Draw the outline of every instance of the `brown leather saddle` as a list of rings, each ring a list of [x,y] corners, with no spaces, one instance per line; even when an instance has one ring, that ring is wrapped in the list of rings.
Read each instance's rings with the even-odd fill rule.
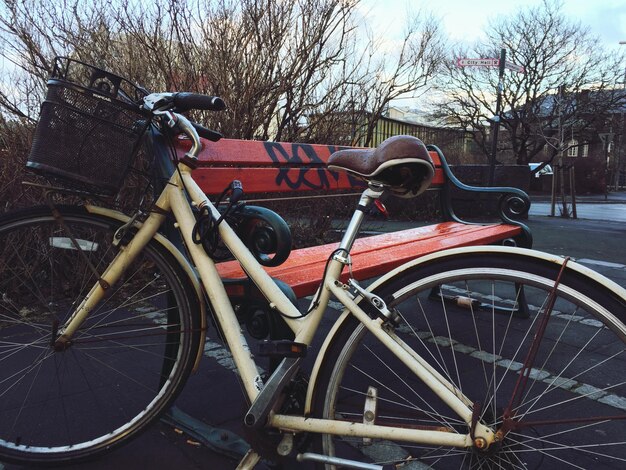
[[[397,196],[407,198],[417,196],[427,189],[431,182],[435,171],[435,167],[426,147],[420,139],[410,136],[394,136],[381,143],[376,149],[348,149],[340,150],[332,154],[328,161],[328,169],[345,171],[352,175],[365,181],[369,184],[376,184],[381,185]]]

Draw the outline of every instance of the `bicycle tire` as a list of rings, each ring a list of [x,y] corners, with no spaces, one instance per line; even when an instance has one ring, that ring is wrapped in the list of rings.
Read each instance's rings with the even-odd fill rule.
[[[120,281],[109,288],[105,298],[78,330],[66,351],[55,351],[52,345],[58,327],[98,279],[86,260],[101,274],[118,250],[110,243],[122,222],[105,216],[92,214],[82,207],[57,207],[58,214],[42,205],[0,217],[0,461],[34,464],[64,464],[90,458],[132,439],[170,405],[182,387],[192,367],[200,336],[198,298],[185,272],[167,249],[152,239],[128,268]],[[81,248],[77,250],[66,229],[60,225],[55,215],[60,217]]]
[[[626,364],[626,300],[594,279],[566,267],[557,290],[558,297],[551,315],[541,315],[561,265],[513,253],[455,255],[418,265],[379,285],[373,290],[400,314],[399,325],[393,329],[411,347],[467,396],[482,423],[500,430],[504,410],[509,408],[521,425],[506,434],[502,442],[485,451],[475,447],[458,449],[357,438],[321,436],[322,453],[342,458],[386,464],[403,463],[408,468],[537,468],[552,464],[558,468],[622,468],[626,453],[626,384],[622,375]],[[353,316],[347,319],[326,353],[313,398],[313,413],[324,418],[364,422],[368,390],[374,386],[378,399],[370,399],[367,410],[374,411],[377,425],[433,427],[465,435],[471,430],[458,417],[365,329]],[[527,384],[515,391],[531,342],[539,345],[536,358],[529,363]],[[547,316],[546,333],[533,338],[540,322]]]

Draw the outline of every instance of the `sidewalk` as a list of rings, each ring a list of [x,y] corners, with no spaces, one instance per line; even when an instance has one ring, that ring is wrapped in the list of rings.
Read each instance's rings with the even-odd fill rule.
[[[576,195],[576,203],[579,204],[596,203],[619,204],[626,204],[626,191],[622,190],[623,191],[615,191],[609,192],[606,196],[602,194],[582,195]],[[532,202],[549,203],[551,202],[551,195],[548,193],[529,193]],[[568,196],[568,203],[571,203],[571,197]]]
[[[576,211],[577,219],[583,219],[601,221],[609,221],[626,223],[626,191],[610,192],[605,199],[603,195],[589,195],[581,196],[576,198]],[[550,216],[552,213],[552,207],[549,195],[541,194],[543,195],[531,195],[531,206],[529,214],[531,218],[537,216]],[[554,214],[556,218],[560,218],[562,207],[562,203],[559,200],[554,207]],[[567,203],[568,210],[571,216],[574,208],[571,200],[569,197]]]

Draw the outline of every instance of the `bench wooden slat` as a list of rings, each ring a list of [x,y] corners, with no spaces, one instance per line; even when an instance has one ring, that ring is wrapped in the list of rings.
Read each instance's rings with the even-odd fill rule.
[[[199,166],[193,173],[194,178],[206,193],[212,195],[220,194],[233,179],[241,180],[245,193],[268,193],[315,190],[338,190],[361,189],[365,186],[362,181],[343,172],[329,171],[325,166],[330,154],[343,147],[328,145],[250,141],[231,139],[222,139],[216,143],[203,140],[204,147],[199,157]],[[437,152],[429,152],[437,168],[431,187],[438,188],[444,184],[445,178]],[[181,158],[190,147],[190,140],[179,140],[177,144],[177,152]]]
[[[203,149],[199,157],[200,162],[205,165],[221,165],[230,164],[240,166],[267,166],[289,164],[300,164],[324,166],[331,154],[336,151],[345,147],[334,145],[310,144],[231,139],[223,139],[214,143],[202,138]],[[179,139],[176,146],[184,153],[191,147],[191,141],[187,139]]]
[[[382,234],[357,240],[352,251],[352,271],[355,278],[361,280],[377,276],[415,258],[449,248],[494,243],[521,233],[521,227],[506,225],[470,225],[454,222],[445,222],[429,226]],[[296,250],[292,252],[288,260],[279,267],[265,268],[270,275],[290,285],[297,297],[313,294],[319,285],[327,258],[338,245],[335,243]],[[245,279],[245,274],[236,260],[217,264],[220,275],[228,279]],[[345,282],[347,278],[347,271],[342,278]]]
[[[271,193],[297,191],[322,190],[361,190],[366,187],[361,181],[351,178],[344,172],[334,172],[321,168],[260,168],[238,167],[229,168],[217,167],[200,167],[193,171],[193,177],[206,194],[217,195],[234,180],[240,180],[245,192],[250,194],[257,193]],[[444,180],[442,168],[437,168],[431,187],[436,188],[442,185]]]
[[[291,169],[287,168],[259,168],[237,167],[230,168],[214,167],[200,167],[193,171],[193,178],[207,194],[219,194],[234,180],[240,180],[246,193],[267,193],[312,190],[347,190],[359,187],[357,182],[350,179],[345,172],[331,172],[323,168],[304,169],[300,168]],[[365,189],[365,184],[360,184],[361,189]]]

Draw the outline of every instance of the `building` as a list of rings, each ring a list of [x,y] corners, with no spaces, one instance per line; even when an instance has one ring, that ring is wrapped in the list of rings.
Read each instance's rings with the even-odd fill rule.
[[[433,122],[426,112],[420,112],[410,108],[390,107],[384,115],[376,123],[370,147],[375,147],[388,138],[395,135],[410,135],[418,138],[427,144],[433,144],[442,149],[448,160],[454,163],[461,163],[467,161],[476,151],[471,134],[460,129],[446,126],[439,122]],[[355,145],[363,145],[362,138]]]
[[[534,126],[534,135],[529,136],[531,144],[542,150],[529,161],[534,162],[551,162],[553,167],[573,168],[576,176],[577,192],[604,192],[607,186],[615,186],[621,180],[623,185],[626,154],[626,95],[623,89],[597,91],[587,90],[576,93],[568,93],[564,91],[544,97],[538,106],[528,105],[527,109],[532,109],[532,116],[524,116],[522,110],[504,114],[504,119],[514,122],[515,116],[521,116],[525,123]],[[500,136],[506,142],[507,132],[503,126]],[[513,154],[507,158],[516,158]]]

